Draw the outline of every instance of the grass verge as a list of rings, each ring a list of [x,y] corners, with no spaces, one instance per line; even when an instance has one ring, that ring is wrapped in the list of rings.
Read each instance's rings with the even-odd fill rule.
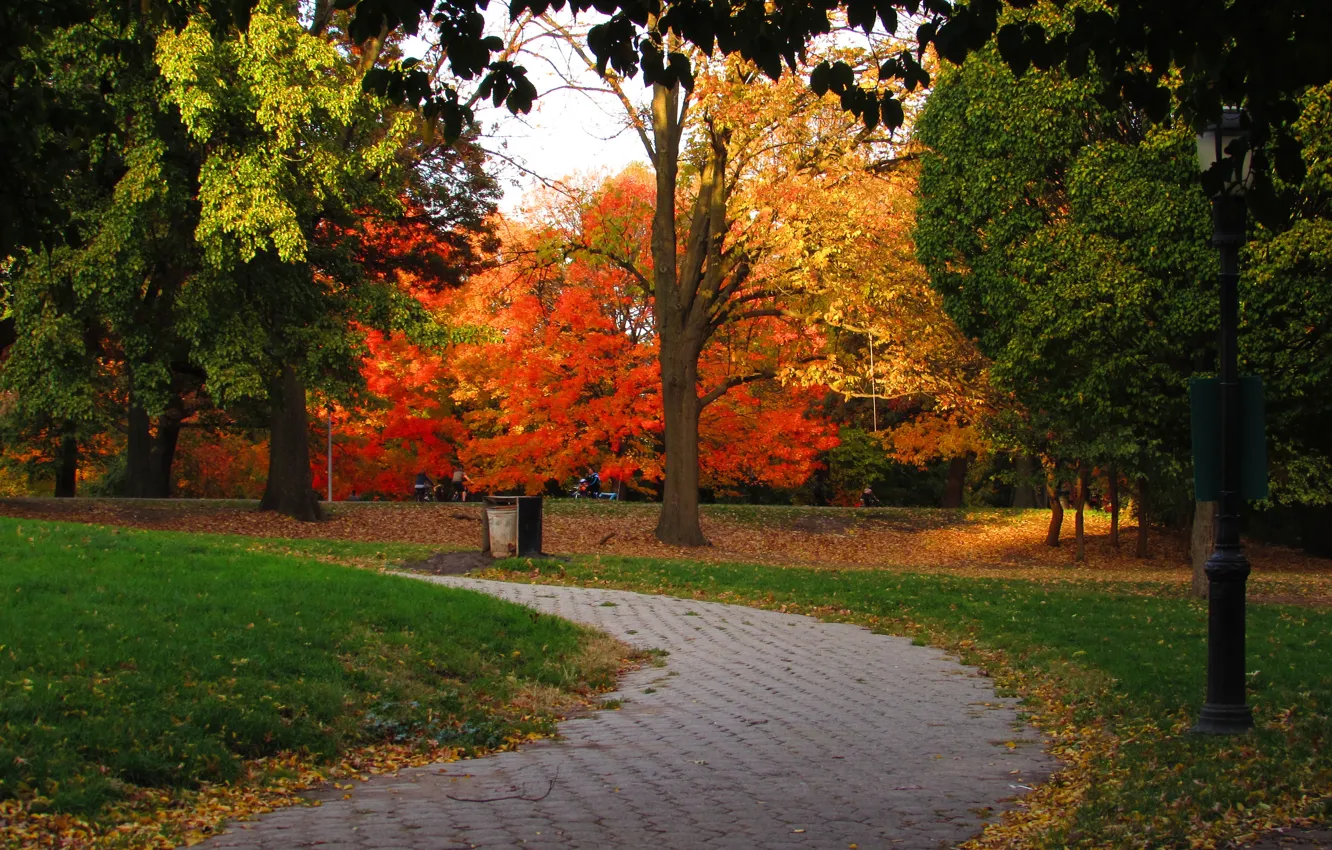
[[[332,541],[257,541],[0,518],[0,846],[171,845],[196,838],[226,816],[281,805],[295,790],[328,775],[347,775],[505,748],[551,731],[558,712],[613,684],[621,660],[619,645],[572,624],[479,594],[328,564],[319,559],[356,559],[412,555],[416,548]]]
[[[800,529],[802,525],[834,523],[845,525],[860,523],[879,523],[907,530],[923,530],[978,523],[1012,524],[1021,520],[1022,512],[1008,509],[966,508],[951,509],[899,507],[864,508],[856,507],[834,508],[812,506],[711,503],[699,506],[701,516],[709,519],[765,528]],[[599,517],[633,515],[657,515],[661,509],[660,503],[561,498],[546,499],[543,507],[548,514],[558,516]]]
[[[1059,773],[970,845],[976,848],[1025,847],[1208,848],[1308,817],[1325,820],[1332,781],[1332,611],[1272,605],[1252,606],[1248,614],[1249,686],[1258,728],[1249,735],[1226,738],[1199,737],[1187,732],[1203,699],[1205,669],[1206,606],[1192,600],[1156,597],[1099,586],[900,573],[700,564],[667,560],[605,557],[576,559],[567,564],[511,560],[498,564],[494,577],[516,580],[593,585],[744,604],[862,624],[950,649],[995,678],[999,690],[1019,695],[1063,764]]]

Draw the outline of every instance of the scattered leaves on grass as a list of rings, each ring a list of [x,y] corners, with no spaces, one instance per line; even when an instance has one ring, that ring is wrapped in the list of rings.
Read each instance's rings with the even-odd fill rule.
[[[684,549],[659,543],[653,536],[659,505],[638,503],[594,503],[548,500],[543,521],[543,549],[551,552],[682,559],[715,564],[739,562],[773,566],[805,566],[847,569],[890,569],[985,578],[1011,578],[1054,583],[1110,583],[1141,586],[1143,592],[1185,594],[1191,578],[1184,536],[1151,529],[1148,559],[1133,557],[1135,526],[1121,527],[1122,547],[1109,546],[1109,514],[1089,509],[1086,515],[1087,561],[1075,563],[1070,530],[1059,549],[1043,545],[1049,512],[988,510],[958,511],[901,508],[845,509],[703,505],[703,530],[713,545],[702,549]],[[85,499],[0,499],[0,514],[121,526],[268,538],[263,546],[280,551],[281,540],[338,540],[422,545],[442,550],[475,550],[479,545],[480,504],[338,503],[325,523],[304,523],[271,513],[259,513],[249,504]],[[1282,547],[1246,544],[1254,570],[1248,583],[1252,601],[1332,605],[1332,563]],[[382,566],[386,558],[330,552],[318,558],[363,566]]]

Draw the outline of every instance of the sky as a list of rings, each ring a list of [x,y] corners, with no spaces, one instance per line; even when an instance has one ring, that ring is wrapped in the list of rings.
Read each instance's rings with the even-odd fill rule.
[[[541,94],[530,115],[516,117],[503,110],[488,109],[482,116],[488,136],[484,143],[487,148],[500,155],[492,163],[500,175],[504,193],[501,209],[507,216],[519,212],[524,196],[542,183],[540,179],[555,180],[581,173],[616,173],[632,162],[646,162],[647,155],[637,134],[625,128],[618,102],[605,97],[593,98],[584,93],[563,88],[552,90],[554,79],[536,83]],[[537,76],[537,69],[534,63],[528,65],[530,74]]]
[[[525,197],[545,181],[557,181],[576,174],[616,174],[632,162],[647,162],[647,154],[637,134],[626,127],[623,107],[568,46],[550,38],[531,40],[529,52],[514,58],[526,71],[540,93],[531,113],[516,117],[503,108],[492,108],[488,102],[477,104],[476,113],[483,130],[482,144],[494,154],[490,165],[500,179],[504,195],[499,207],[506,216],[521,215]],[[508,24],[507,3],[491,3],[487,11],[487,33],[503,34]],[[651,95],[639,78],[625,81],[626,88],[639,106],[647,106]],[[417,38],[403,44],[407,55],[423,55],[427,45]]]
[[[506,108],[492,108],[488,102],[477,105],[476,112],[484,134],[482,144],[493,153],[492,166],[505,193],[499,208],[506,215],[520,214],[524,198],[545,180],[557,181],[565,177],[586,173],[615,174],[634,161],[647,162],[647,155],[637,134],[626,128],[623,109],[612,95],[586,91],[601,87],[601,81],[568,50],[549,40],[542,40],[535,49],[536,55],[527,55],[515,60],[526,69],[540,95],[530,114],[515,117]],[[489,22],[488,32],[501,32],[507,19],[506,4],[492,4],[487,18],[500,16]],[[629,89],[646,103],[648,93],[639,80],[628,81]],[[420,55],[425,43],[410,41],[403,46],[407,55]],[[576,72],[570,79],[576,89],[571,87],[556,69],[567,75],[570,69]]]

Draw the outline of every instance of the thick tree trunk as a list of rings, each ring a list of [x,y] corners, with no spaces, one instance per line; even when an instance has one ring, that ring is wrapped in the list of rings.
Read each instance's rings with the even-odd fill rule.
[[[1209,583],[1204,567],[1214,548],[1217,509],[1218,503],[1214,501],[1196,502],[1190,538],[1190,556],[1192,567],[1192,576],[1191,591],[1193,596],[1200,599],[1207,599]]]
[[[1119,489],[1119,476],[1117,468],[1112,465],[1109,471],[1107,497],[1110,503],[1111,523],[1109,541],[1112,547],[1118,549],[1120,544],[1119,535],[1119,514],[1120,510]]]
[[[150,460],[152,443],[150,418],[143,408],[131,398],[127,418],[127,436],[125,494],[128,498],[144,498],[148,496],[150,472]]]
[[[965,482],[969,459],[969,455],[961,455],[950,460],[942,503],[942,508],[961,508],[964,501]]]
[[[1135,506],[1138,517],[1138,530],[1135,554],[1138,558],[1148,558],[1148,482],[1143,476],[1137,480],[1137,497]]]
[[[1036,500],[1035,489],[1031,483],[1033,472],[1033,462],[1031,456],[1024,454],[1018,454],[1014,460],[1015,469],[1012,507],[1019,509],[1028,509],[1036,507]]]
[[[54,496],[58,498],[74,498],[77,493],[77,474],[79,455],[79,448],[77,438],[70,427],[66,429],[62,437],[58,452]]]
[[[128,413],[127,461],[125,495],[131,498],[168,498],[172,495],[171,472],[183,415],[181,398],[177,395],[172,400],[172,405],[158,420],[156,433],[153,432],[152,421],[142,407],[131,402]]]
[[[1060,547],[1060,535],[1063,518],[1063,506],[1058,496],[1056,479],[1053,471],[1048,478],[1046,490],[1051,515],[1045,543],[1048,547]]]
[[[679,350],[683,347],[679,339],[668,341],[667,335],[662,335],[660,356],[665,420],[665,474],[663,502],[655,537],[664,543],[681,546],[701,546],[709,545],[701,530],[699,519],[698,425],[700,412],[696,378],[696,357]]]
[[[160,418],[157,432],[150,457],[149,480],[150,488],[149,495],[153,498],[170,498],[173,494],[172,478],[171,474],[183,417],[179,408],[173,408]]]
[[[280,378],[269,392],[272,406],[270,438],[269,467],[265,491],[260,503],[260,511],[274,511],[302,521],[320,521],[324,516],[312,487],[305,386],[293,367],[285,364]]]
[[[1086,560],[1085,545],[1085,509],[1088,499],[1089,481],[1090,473],[1086,463],[1080,463],[1078,467],[1078,484],[1076,498],[1075,523],[1075,561],[1081,562]]]

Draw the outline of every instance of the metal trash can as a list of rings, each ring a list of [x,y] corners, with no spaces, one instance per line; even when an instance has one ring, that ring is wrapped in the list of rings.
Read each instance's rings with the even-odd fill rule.
[[[497,558],[536,555],[542,555],[542,496],[487,496],[484,501],[485,508],[482,525],[482,552]]]
[[[516,506],[501,505],[486,508],[485,514],[491,554],[495,557],[508,557],[517,553],[517,511]]]

